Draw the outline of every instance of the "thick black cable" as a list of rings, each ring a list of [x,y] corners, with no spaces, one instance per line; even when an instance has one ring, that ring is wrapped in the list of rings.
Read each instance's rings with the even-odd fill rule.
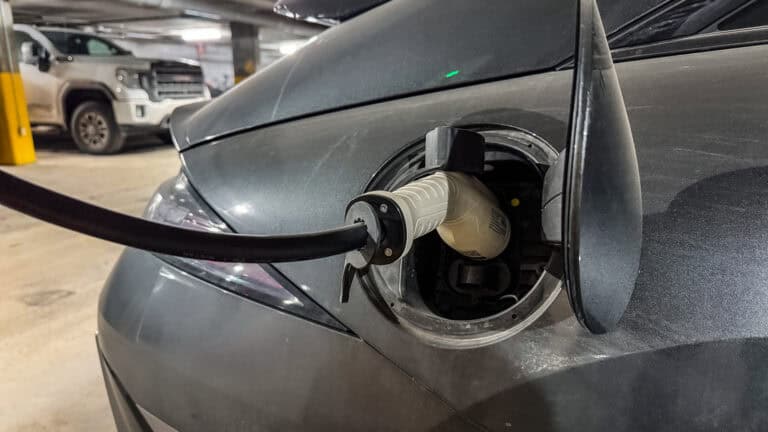
[[[354,224],[327,231],[290,235],[266,236],[219,233],[191,230],[146,220],[105,209],[58,193],[26,181],[0,170],[0,204],[35,218],[84,234],[123,245],[157,253],[189,258],[231,262],[256,262],[261,263],[295,261],[320,258],[340,254],[363,247],[367,238],[366,225]]]

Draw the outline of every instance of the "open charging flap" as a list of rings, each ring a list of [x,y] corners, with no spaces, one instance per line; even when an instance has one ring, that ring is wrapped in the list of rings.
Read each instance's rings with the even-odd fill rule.
[[[634,288],[639,268],[642,240],[642,208],[640,180],[635,147],[623,98],[598,9],[594,0],[580,0],[578,31],[568,144],[565,154],[562,197],[562,240],[564,260],[564,281],[574,313],[583,326],[594,333],[604,333],[615,326],[625,311]]]

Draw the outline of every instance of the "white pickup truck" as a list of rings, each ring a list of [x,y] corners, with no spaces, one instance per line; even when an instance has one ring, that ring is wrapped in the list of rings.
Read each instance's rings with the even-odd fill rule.
[[[205,85],[201,68],[195,62],[141,59],[105,39],[92,34],[71,29],[14,25],[14,37],[32,126],[52,126],[70,133],[80,151],[96,154],[107,154],[121,151],[127,135],[139,133],[162,133],[167,129],[169,116],[176,107],[210,99],[210,93]]]

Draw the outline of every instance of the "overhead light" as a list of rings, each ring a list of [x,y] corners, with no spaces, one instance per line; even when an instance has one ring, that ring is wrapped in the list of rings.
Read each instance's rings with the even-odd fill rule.
[[[280,43],[278,47],[279,52],[284,55],[288,55],[292,54],[305,45],[306,41],[288,41]]]
[[[223,33],[221,29],[216,27],[211,27],[209,28],[191,28],[172,31],[171,33],[177,35],[187,42],[213,41],[222,39]]]

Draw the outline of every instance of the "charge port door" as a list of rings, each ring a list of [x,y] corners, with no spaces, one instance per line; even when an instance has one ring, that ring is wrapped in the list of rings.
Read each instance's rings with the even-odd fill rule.
[[[598,10],[594,0],[581,0],[568,146],[558,162],[548,175],[544,194],[543,231],[553,243],[561,239],[564,262],[564,283],[573,311],[582,325],[593,333],[605,333],[614,327],[624,313],[634,288],[639,268],[642,239],[642,209],[640,179],[634,143],[620,87]],[[558,233],[556,215],[562,214],[562,226]],[[559,183],[563,185],[561,192],[554,190]]]

